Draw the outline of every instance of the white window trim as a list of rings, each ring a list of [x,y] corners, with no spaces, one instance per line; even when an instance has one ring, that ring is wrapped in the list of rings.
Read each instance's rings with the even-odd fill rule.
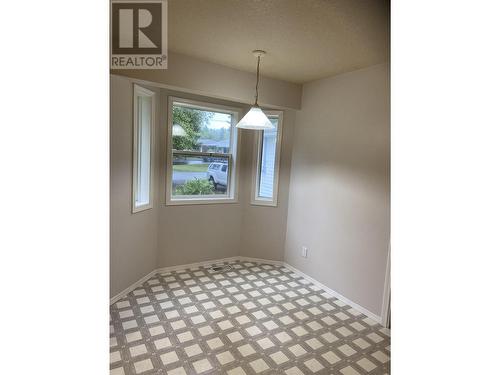
[[[185,205],[212,204],[238,203],[238,173],[239,159],[237,156],[240,141],[239,132],[236,126],[241,116],[241,109],[237,108],[182,98],[169,96],[168,101],[167,141],[166,174],[166,205]],[[172,176],[173,162],[172,158],[173,152],[171,131],[173,124],[173,102],[184,104],[188,106],[210,111],[215,110],[222,112],[232,114],[232,128],[230,141],[232,157],[229,158],[229,172],[228,181],[231,181],[228,185],[228,196],[222,198],[217,196],[211,197],[204,196],[199,198],[192,196],[178,196],[172,199]],[[197,155],[217,156],[217,153],[209,153],[193,152]],[[186,151],[182,154],[189,154],[192,152]]]
[[[281,148],[283,127],[283,111],[273,111],[267,110],[263,112],[268,116],[278,117],[278,127],[276,147],[276,151],[273,186],[273,197],[270,199],[257,196],[259,192],[260,174],[261,152],[261,148],[263,133],[263,131],[258,131],[255,137],[254,148],[254,156],[252,176],[252,187],[251,204],[253,205],[277,207],[278,203],[278,198],[280,167]]]
[[[151,209],[153,205],[154,190],[153,189],[154,185],[153,181],[154,169],[154,140],[156,112],[156,93],[134,83],[133,88],[133,165],[132,197],[132,213],[137,213],[146,210]],[[140,96],[152,97],[150,140],[150,159],[149,192],[149,203],[141,205],[136,205],[137,186],[138,184],[137,178],[138,166],[138,135],[139,125],[137,115],[137,98]]]

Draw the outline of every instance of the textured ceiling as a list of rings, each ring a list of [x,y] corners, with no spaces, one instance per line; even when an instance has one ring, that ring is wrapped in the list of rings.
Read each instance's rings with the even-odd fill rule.
[[[204,60],[246,71],[255,71],[256,60],[250,52],[255,49],[263,49],[268,51],[261,64],[262,75],[292,82],[301,83],[357,69],[388,61],[388,27],[389,2],[384,0],[168,0],[169,22],[168,28],[169,50]]]

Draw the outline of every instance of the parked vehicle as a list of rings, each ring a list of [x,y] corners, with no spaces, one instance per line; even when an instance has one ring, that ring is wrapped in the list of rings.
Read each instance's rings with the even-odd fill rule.
[[[227,163],[218,162],[214,162],[209,165],[207,172],[207,178],[214,186],[217,190],[218,185],[227,186],[228,168]]]

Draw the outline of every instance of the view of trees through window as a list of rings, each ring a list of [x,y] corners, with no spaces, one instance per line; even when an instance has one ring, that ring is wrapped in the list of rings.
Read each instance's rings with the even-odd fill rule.
[[[179,125],[184,131],[184,135],[173,135],[173,150],[198,151],[208,142],[203,142],[209,140],[217,142],[224,141],[229,145],[230,137],[231,116],[227,114],[200,110],[197,109],[174,105],[173,110],[173,125]],[[218,152],[216,150],[207,152]]]
[[[172,196],[201,195],[226,195],[228,191],[228,182],[229,170],[232,115],[227,113],[204,110],[174,103],[173,107],[172,140],[173,155],[172,160]],[[213,156],[208,154],[215,153],[220,155]]]

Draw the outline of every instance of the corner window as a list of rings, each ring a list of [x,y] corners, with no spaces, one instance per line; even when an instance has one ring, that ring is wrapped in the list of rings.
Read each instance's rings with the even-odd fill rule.
[[[152,158],[154,123],[155,94],[151,91],[134,84],[134,101],[133,114],[134,118],[133,127],[133,185],[132,212],[138,212],[152,207],[152,175]]]
[[[168,142],[167,151],[167,175],[166,204],[192,204],[223,203],[236,202],[236,180],[237,130],[235,126],[238,121],[238,109],[206,103],[177,98],[169,98]]]
[[[282,112],[278,111],[264,111],[267,115],[274,127],[270,129],[259,131],[256,138],[254,153],[255,158],[253,172],[252,204],[258,205],[277,206],[277,201],[279,177],[279,171],[282,129]]]

